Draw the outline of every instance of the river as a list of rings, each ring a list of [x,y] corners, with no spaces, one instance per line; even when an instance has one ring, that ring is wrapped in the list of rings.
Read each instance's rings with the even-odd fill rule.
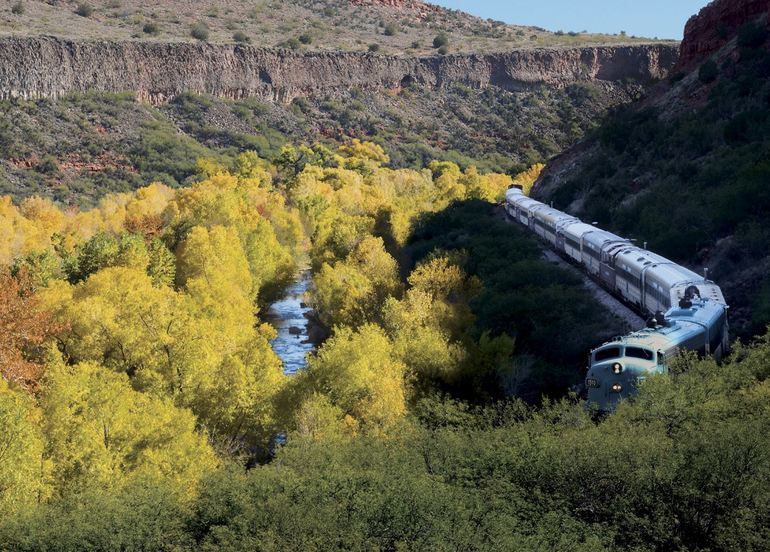
[[[287,288],[282,299],[272,304],[267,311],[264,318],[277,330],[278,335],[271,343],[274,350],[283,362],[283,366],[285,374],[293,374],[307,366],[307,354],[316,351],[316,346],[310,339],[309,331],[310,327],[309,316],[313,311],[305,302],[305,295],[309,288],[311,281],[311,274],[309,270],[302,270],[295,282]]]

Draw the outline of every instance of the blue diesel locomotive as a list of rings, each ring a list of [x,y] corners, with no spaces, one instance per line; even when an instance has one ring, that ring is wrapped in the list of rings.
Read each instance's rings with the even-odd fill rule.
[[[603,287],[649,318],[648,328],[617,339],[592,351],[586,384],[589,401],[601,410],[612,410],[620,400],[633,394],[638,382],[651,375],[667,371],[667,362],[681,350],[691,350],[720,357],[729,350],[727,306],[721,290],[715,283],[661,256],[636,246],[629,240],[587,224],[572,216],[525,196],[517,186],[507,191],[505,207],[508,215],[546,241],[558,252],[578,264]]]

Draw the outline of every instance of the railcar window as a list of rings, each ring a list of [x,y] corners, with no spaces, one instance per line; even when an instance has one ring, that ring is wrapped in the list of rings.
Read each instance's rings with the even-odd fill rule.
[[[626,347],[625,351],[625,355],[628,357],[643,359],[651,362],[654,358],[654,353],[651,351],[646,349],[635,347]]]
[[[620,347],[614,347],[601,350],[596,352],[593,359],[597,362],[617,358],[621,357]]]

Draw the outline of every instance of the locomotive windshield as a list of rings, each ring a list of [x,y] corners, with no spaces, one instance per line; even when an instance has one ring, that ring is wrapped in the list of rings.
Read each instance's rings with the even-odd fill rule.
[[[595,352],[594,356],[594,360],[597,362],[621,357],[621,351],[620,347],[612,347],[610,348],[606,348]]]
[[[654,355],[653,351],[646,349],[635,347],[626,347],[625,354],[628,358],[629,357],[637,358],[645,360],[650,361],[654,360]]]

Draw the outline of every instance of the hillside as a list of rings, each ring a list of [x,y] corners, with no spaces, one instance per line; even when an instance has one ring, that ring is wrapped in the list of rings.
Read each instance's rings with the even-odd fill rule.
[[[503,54],[402,57],[353,53],[303,53],[246,46],[61,40],[50,38],[0,38],[0,124],[0,192],[20,197],[39,193],[66,203],[90,204],[106,192],[131,190],[156,180],[175,186],[196,175],[195,159],[254,149],[268,160],[276,157],[283,142],[321,142],[333,147],[352,138],[363,138],[385,146],[394,167],[418,167],[436,158],[513,174],[576,143],[610,107],[638,98],[648,84],[666,76],[676,60],[677,48],[665,45],[618,46],[513,51]]]
[[[175,0],[159,2],[136,0],[73,1],[69,0],[3,0],[0,4],[0,36],[51,36],[82,39],[104,39],[116,41],[165,42],[194,42],[193,29],[198,29],[196,37],[218,44],[240,42],[262,47],[284,47],[308,51],[367,51],[374,43],[382,53],[416,55],[432,51],[434,38],[440,33],[446,34],[448,52],[496,52],[525,47],[597,45],[642,43],[650,40],[617,35],[599,35],[576,32],[580,29],[565,29],[557,34],[539,28],[508,25],[498,21],[486,20],[458,11],[446,9],[417,0],[296,0],[201,1]]]
[[[738,335],[745,336],[762,331],[770,319],[770,254],[768,224],[770,161],[767,154],[770,143],[770,111],[767,100],[770,95],[770,59],[767,24],[768,2],[719,0],[711,4],[689,22],[682,48],[684,54],[672,77],[643,101],[616,111],[585,141],[552,161],[536,185],[536,195],[583,217],[648,244],[650,248],[701,271],[701,267],[709,267],[711,276],[721,284],[732,307],[732,326]]]
[[[195,178],[198,157],[222,158],[250,149],[269,160],[276,159],[284,142],[322,143],[333,148],[360,137],[386,148],[393,168],[420,167],[435,159],[512,174],[554,155],[580,140],[610,108],[639,98],[650,84],[667,77],[678,56],[678,45],[619,36],[599,36],[511,26],[413,0],[319,0],[224,2],[112,0],[101,2],[6,0],[0,3],[0,192],[19,197],[42,195],[66,204],[91,205],[108,192],[129,191],[158,180],[175,187]]]

